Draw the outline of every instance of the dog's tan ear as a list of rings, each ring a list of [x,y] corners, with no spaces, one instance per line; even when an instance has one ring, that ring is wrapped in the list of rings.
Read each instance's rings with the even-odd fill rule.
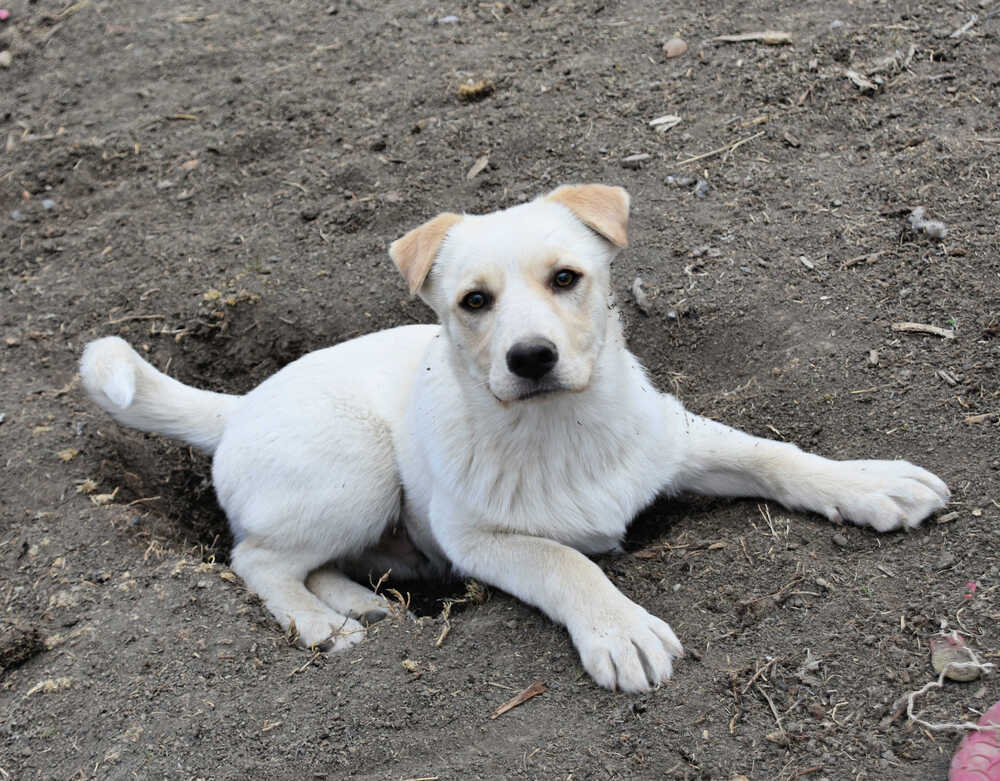
[[[630,202],[629,194],[621,187],[596,184],[566,185],[558,188],[548,195],[548,199],[560,203],[568,208],[583,222],[618,247],[624,248],[628,245],[627,230]]]
[[[408,284],[411,296],[416,294],[422,286],[430,270],[434,260],[449,229],[462,219],[461,215],[446,212],[439,215],[428,222],[414,229],[390,245],[389,253],[396,266]]]

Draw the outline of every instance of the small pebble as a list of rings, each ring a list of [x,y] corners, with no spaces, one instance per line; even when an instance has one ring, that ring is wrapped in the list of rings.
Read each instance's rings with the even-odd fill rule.
[[[633,282],[631,288],[631,292],[638,308],[647,316],[650,314],[651,306],[649,298],[643,287],[643,280],[637,276]]]
[[[688,50],[688,44],[683,40],[677,37],[671,37],[663,46],[663,52],[668,59],[682,56]]]
[[[11,67],[12,61],[12,53],[8,50],[0,52],[0,67],[7,68]]]
[[[436,20],[436,23],[440,25],[451,24],[457,24],[459,21],[459,17],[452,15],[441,17]]]
[[[981,671],[979,667],[971,664],[974,660],[963,639],[960,635],[954,633],[946,636],[938,636],[930,638],[931,662],[934,671],[939,674],[944,670],[946,678],[957,681],[969,681],[974,680],[980,676]]]
[[[833,543],[837,546],[843,548],[848,545],[848,540],[845,535],[839,533],[835,533],[831,538]]]
[[[879,354],[877,350],[873,349],[868,352],[868,361],[869,365],[873,366],[877,366],[879,362]]]
[[[622,167],[635,170],[641,168],[642,164],[652,158],[650,154],[642,153],[638,154],[634,154],[626,157],[621,160]]]
[[[711,188],[707,181],[699,178],[694,188],[694,193],[697,198],[704,199],[709,193]]]
[[[10,213],[10,216],[13,221],[16,222],[22,221],[24,218],[24,213],[16,209]]]
[[[45,199],[41,201],[42,208],[46,210],[51,210],[55,208],[56,204],[54,200],[49,199]]]

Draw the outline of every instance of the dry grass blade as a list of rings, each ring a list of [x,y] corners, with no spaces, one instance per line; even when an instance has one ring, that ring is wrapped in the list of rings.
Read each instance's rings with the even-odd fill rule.
[[[516,695],[511,700],[497,708],[489,718],[495,719],[512,709],[535,697],[547,691],[547,687],[538,679],[528,687]]]

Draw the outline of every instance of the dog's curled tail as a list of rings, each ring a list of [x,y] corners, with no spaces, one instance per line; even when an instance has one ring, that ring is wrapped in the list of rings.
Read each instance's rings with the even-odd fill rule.
[[[221,438],[228,416],[240,397],[196,389],[171,378],[154,368],[120,337],[106,337],[91,342],[86,347],[81,358],[80,371],[83,387],[92,399],[122,425],[184,441],[210,454],[214,452]]]

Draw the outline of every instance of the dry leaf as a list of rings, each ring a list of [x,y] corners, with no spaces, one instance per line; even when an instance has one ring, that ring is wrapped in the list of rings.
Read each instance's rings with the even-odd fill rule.
[[[77,486],[77,493],[90,494],[97,490],[98,484],[95,480],[88,478],[81,481]]]
[[[57,452],[56,454],[61,461],[68,462],[74,459],[80,452],[77,448],[67,448]]]

